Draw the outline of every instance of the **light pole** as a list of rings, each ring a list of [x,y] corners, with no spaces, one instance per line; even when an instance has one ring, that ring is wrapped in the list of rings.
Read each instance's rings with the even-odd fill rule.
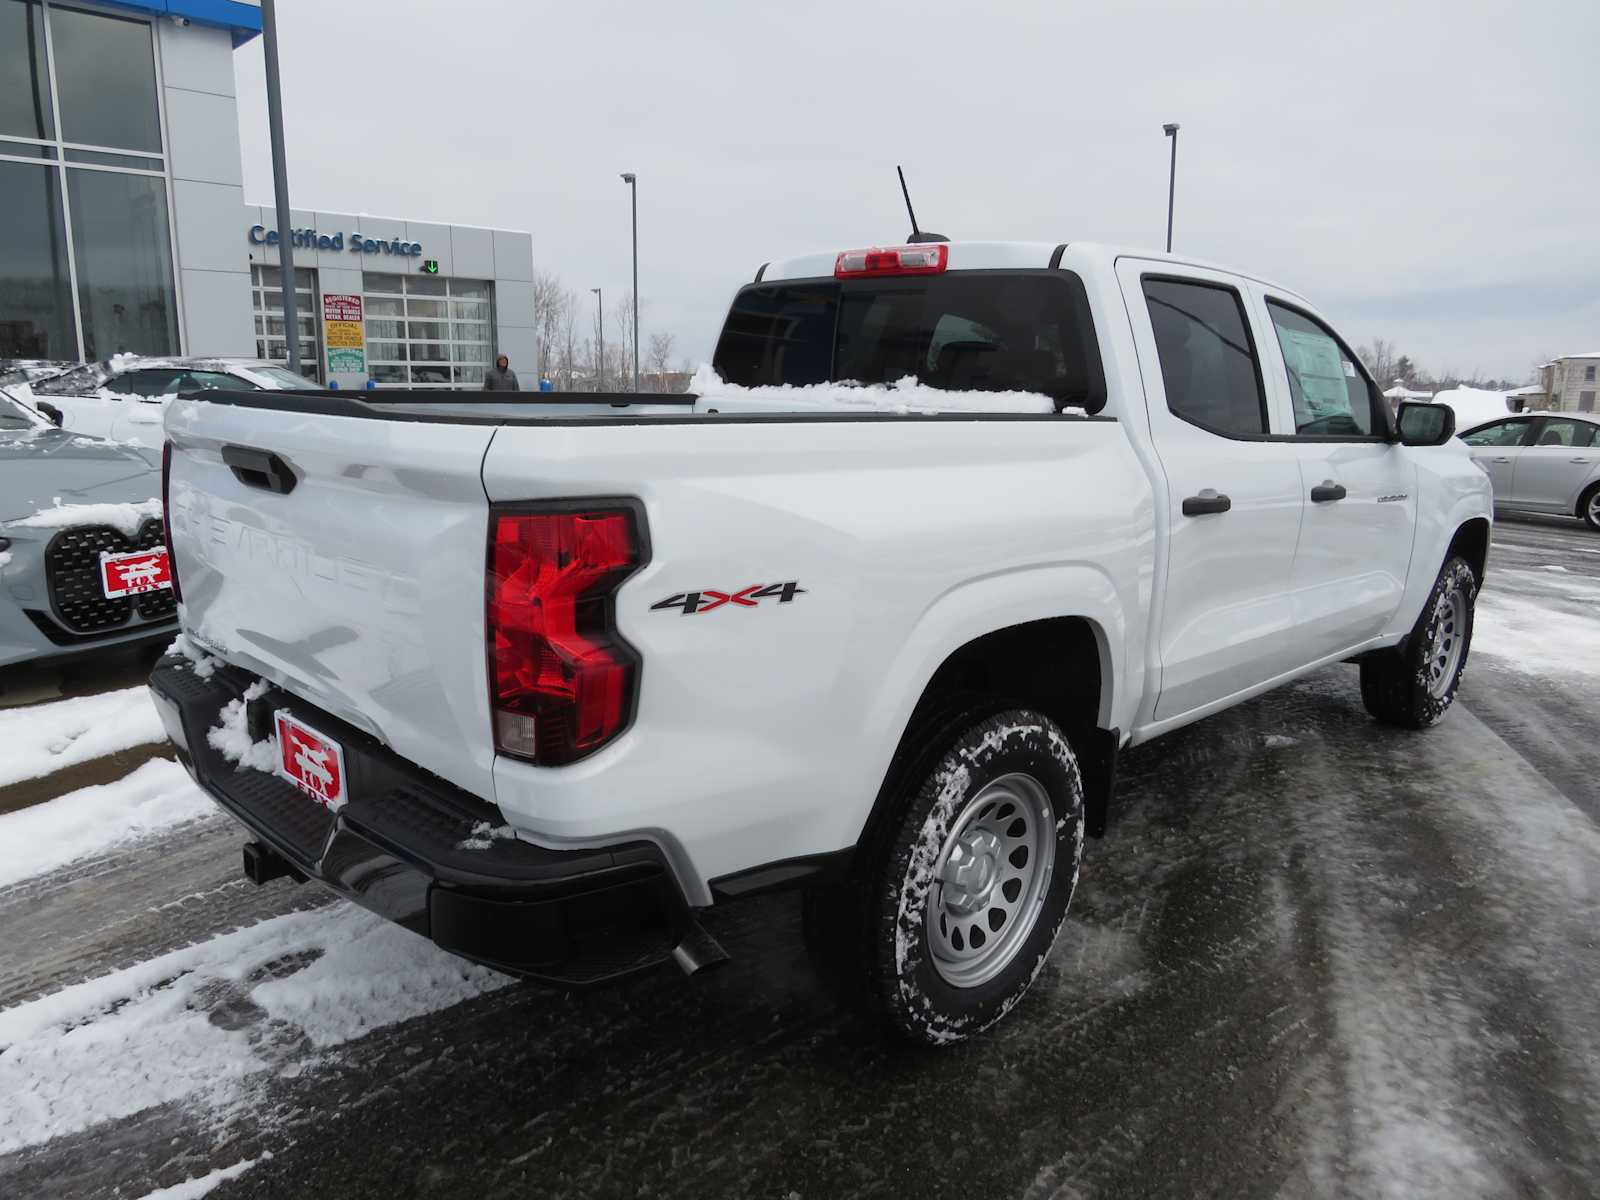
[[[1172,247],[1173,212],[1175,193],[1175,172],[1177,136],[1180,127],[1178,123],[1166,123],[1163,127],[1165,134],[1171,139],[1171,159],[1169,173],[1169,200],[1166,245],[1166,251],[1170,254]]]
[[[291,220],[289,204],[282,116],[275,0],[262,0],[263,42],[269,128],[276,212],[283,312],[289,368],[297,376],[301,372]]]
[[[603,296],[602,287],[591,288],[591,292],[597,296],[598,345],[596,359],[597,375],[596,392],[603,391],[604,375],[604,363],[605,345],[603,335]]]
[[[630,186],[632,217],[632,263],[633,285],[633,394],[639,394],[639,375],[638,262],[637,207],[636,174],[627,171],[621,175],[622,180]]]

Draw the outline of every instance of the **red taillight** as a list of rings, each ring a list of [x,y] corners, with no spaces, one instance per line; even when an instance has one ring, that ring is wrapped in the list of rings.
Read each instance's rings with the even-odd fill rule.
[[[495,741],[498,751],[543,764],[569,763],[591,753],[621,732],[630,717],[637,679],[638,657],[615,629],[614,596],[622,581],[642,563],[639,518],[632,508],[562,506],[541,511],[491,513],[486,629]]]
[[[181,589],[178,576],[177,561],[174,550],[171,516],[170,486],[173,446],[170,441],[165,441],[163,448],[161,482],[163,537],[168,559],[168,567],[174,601],[181,602]]]
[[[887,247],[879,247],[841,252],[837,257],[834,271],[835,277],[915,275],[943,273],[946,269],[948,260],[948,246],[941,243]]]

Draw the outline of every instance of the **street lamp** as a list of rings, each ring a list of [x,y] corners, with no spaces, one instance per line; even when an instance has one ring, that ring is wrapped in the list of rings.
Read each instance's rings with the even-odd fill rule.
[[[621,173],[621,179],[630,186],[632,214],[632,258],[633,280],[633,393],[639,394],[639,372],[638,263],[637,200],[636,175],[631,172]]]
[[[1175,192],[1175,171],[1177,135],[1180,127],[1178,123],[1167,123],[1163,125],[1164,132],[1171,140],[1171,163],[1169,171],[1169,202],[1166,245],[1166,249],[1169,254],[1172,248],[1173,209]]]
[[[597,298],[598,344],[596,357],[597,363],[597,376],[596,391],[603,391],[604,375],[604,362],[605,346],[603,334],[603,295],[602,288],[596,287],[590,290]]]

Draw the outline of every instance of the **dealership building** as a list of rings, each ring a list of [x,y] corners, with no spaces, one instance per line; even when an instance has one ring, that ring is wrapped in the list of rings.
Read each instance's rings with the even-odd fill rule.
[[[275,209],[244,202],[232,50],[260,33],[260,9],[244,0],[129,0],[92,4],[0,0],[0,358],[105,359],[118,352],[287,358]],[[341,386],[479,387],[486,367],[502,352],[528,375],[535,360],[531,236],[525,232],[298,208],[291,215],[300,347],[306,375]]]

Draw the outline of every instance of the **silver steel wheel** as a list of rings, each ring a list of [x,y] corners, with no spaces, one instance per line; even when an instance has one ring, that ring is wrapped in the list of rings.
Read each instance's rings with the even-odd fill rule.
[[[1600,529],[1600,489],[1596,489],[1590,496],[1587,505],[1587,519],[1592,527]]]
[[[926,934],[936,972],[948,983],[959,988],[977,987],[991,980],[1009,965],[1033,928],[1050,883],[1056,848],[1055,815],[1045,786],[1028,774],[1012,773],[990,783],[970,799],[954,821],[935,866],[935,880],[926,910]]]
[[[1442,699],[1448,691],[1454,679],[1463,653],[1466,624],[1466,597],[1461,590],[1455,589],[1440,597],[1436,611],[1436,621],[1427,654],[1428,692],[1435,699]]]

